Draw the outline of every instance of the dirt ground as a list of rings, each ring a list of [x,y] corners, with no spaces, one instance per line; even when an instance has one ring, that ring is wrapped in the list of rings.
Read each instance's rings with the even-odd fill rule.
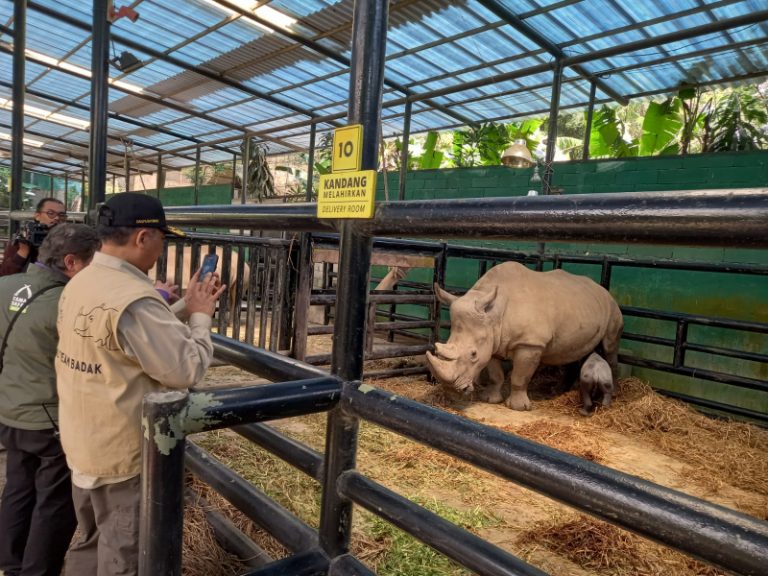
[[[553,447],[651,481],[742,512],[762,520],[768,519],[768,431],[744,424],[712,420],[675,401],[656,395],[647,385],[634,378],[622,379],[615,404],[588,419],[580,415],[576,391],[553,395],[546,386],[533,393],[534,409],[529,412],[515,412],[503,406],[447,398],[423,376],[369,381],[373,385]],[[613,575],[618,576],[712,576],[726,573],[579,513],[535,493],[366,423],[361,426],[357,467],[370,477],[464,526],[555,576]],[[232,432],[217,432],[217,437],[200,441],[208,449],[270,494],[292,493],[280,502],[315,527],[317,506],[296,503],[300,497],[317,498],[319,488],[305,493],[305,487],[285,479],[291,473],[279,467],[280,485],[270,475],[272,461],[253,452]],[[380,575],[466,574],[454,566],[418,568],[407,552],[399,559],[400,567],[392,565],[391,557],[399,541],[390,534],[379,540],[372,520],[366,514],[356,525],[352,550]],[[324,417],[317,415],[270,423],[289,435],[323,451]],[[209,385],[231,385],[247,377],[231,367],[212,368],[207,379]],[[275,545],[255,531],[250,534],[268,548]],[[227,504],[219,504],[234,520],[239,516]],[[185,574],[204,574],[188,564]],[[256,474],[251,468],[256,466],[267,472]],[[253,528],[240,519],[247,532]],[[479,520],[465,520],[476,513]]]

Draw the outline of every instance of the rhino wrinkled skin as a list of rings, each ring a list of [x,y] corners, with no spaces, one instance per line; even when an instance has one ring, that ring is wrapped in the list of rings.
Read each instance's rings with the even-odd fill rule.
[[[436,344],[435,354],[427,352],[427,359],[431,372],[443,385],[465,394],[472,392],[482,370],[487,368],[491,383],[487,392],[489,402],[501,402],[504,374],[501,362],[505,358],[513,361],[510,377],[511,391],[504,404],[515,410],[530,410],[531,406],[526,387],[539,364],[563,365],[583,359],[600,346],[616,380],[619,342],[623,328],[623,319],[618,306],[608,291],[590,279],[560,270],[537,272],[513,261],[493,266],[463,297],[454,296],[435,285],[435,292],[441,302],[450,306],[451,333],[447,344]]]

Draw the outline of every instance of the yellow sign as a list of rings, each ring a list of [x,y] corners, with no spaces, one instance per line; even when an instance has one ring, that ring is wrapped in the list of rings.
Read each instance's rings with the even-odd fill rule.
[[[372,218],[374,213],[374,203],[377,174],[375,170],[360,171],[321,175],[319,183],[317,218]]]
[[[361,167],[361,156],[363,129],[362,125],[357,124],[335,129],[333,139],[332,172],[338,172],[359,171]]]

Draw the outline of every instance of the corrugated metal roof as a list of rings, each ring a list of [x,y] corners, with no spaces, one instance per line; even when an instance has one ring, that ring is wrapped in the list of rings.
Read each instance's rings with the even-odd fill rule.
[[[392,0],[390,4],[383,119],[385,137],[403,131],[404,96],[414,97],[411,133],[461,125],[465,121],[479,122],[539,114],[548,107],[555,54],[546,48],[553,45],[565,58],[583,57],[582,72],[598,81],[598,100],[609,100],[608,93],[631,97],[674,90],[682,83],[711,83],[765,74],[768,69],[768,3],[764,0],[585,0],[495,0],[496,7],[509,12],[548,44],[499,17],[487,0]],[[353,0],[276,0],[258,3],[283,15],[289,35],[270,29],[230,9],[220,0],[141,0],[131,3],[141,16],[135,23],[124,17],[113,25],[113,56],[129,49],[144,65],[127,75],[109,68],[115,83],[109,93],[110,110],[124,119],[110,119],[110,134],[133,142],[134,153],[153,162],[159,150],[183,152],[168,165],[187,165],[197,141],[217,143],[203,152],[207,162],[224,159],[239,151],[243,129],[262,134],[271,154],[308,146],[309,122],[312,116],[334,119],[317,124],[322,131],[345,121]],[[37,106],[87,121],[89,114],[76,106],[89,104],[91,3],[80,0],[28,0],[26,81]],[[70,147],[81,158],[83,151],[59,140],[88,143],[87,132],[30,117],[28,125],[55,149]],[[570,66],[565,68],[560,106],[567,108],[586,107],[591,83]],[[752,19],[737,26],[653,45],[653,39],[750,14]],[[0,98],[10,98],[12,77],[11,37],[0,34]],[[12,27],[13,2],[0,0],[0,21]],[[645,41],[647,46],[606,56],[598,52]],[[425,102],[417,98],[435,90],[447,90]],[[227,80],[222,82],[194,71],[198,67]],[[7,111],[0,111],[0,121],[10,123]]]

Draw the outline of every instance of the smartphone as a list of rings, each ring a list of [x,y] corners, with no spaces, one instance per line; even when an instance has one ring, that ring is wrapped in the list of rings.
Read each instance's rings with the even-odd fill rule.
[[[215,253],[206,254],[203,260],[199,276],[200,280],[204,279],[207,275],[212,273],[216,271],[219,256]]]

